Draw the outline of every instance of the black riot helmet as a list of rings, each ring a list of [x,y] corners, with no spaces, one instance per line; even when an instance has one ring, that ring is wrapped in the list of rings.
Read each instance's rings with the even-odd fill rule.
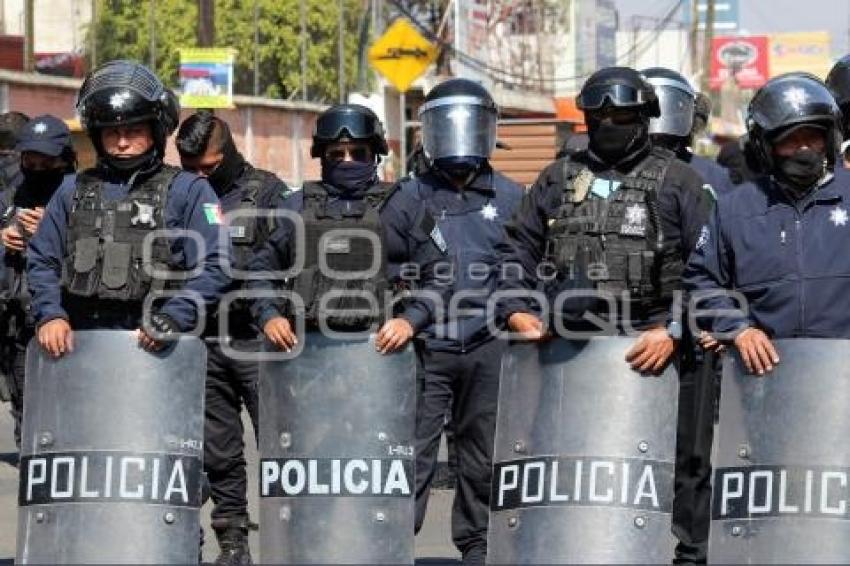
[[[430,90],[419,110],[419,115],[422,125],[422,145],[426,156],[438,169],[455,177],[467,177],[488,161],[496,146],[498,111],[497,105],[487,89],[478,83],[467,79],[453,78],[439,84]]]
[[[607,104],[620,108],[637,108],[648,117],[652,118],[660,116],[660,108],[658,98],[651,84],[636,70],[626,67],[608,67],[597,71],[586,80],[576,99],[577,107],[584,112],[600,109]]]
[[[774,167],[773,145],[777,138],[797,126],[810,125],[823,128],[825,132],[827,165],[830,170],[834,167],[836,155],[841,141],[841,112],[829,89],[816,77],[808,73],[797,72],[781,75],[770,80],[756,92],[748,107],[747,122],[748,137],[765,171],[772,171]]]
[[[649,131],[650,119],[660,117],[660,107],[658,98],[651,84],[636,70],[626,67],[608,67],[598,71],[589,77],[576,98],[577,107],[584,112],[588,130],[590,152],[604,162],[612,165],[629,160],[645,151],[649,146]],[[625,121],[622,117],[623,113],[629,116]]]
[[[643,70],[642,74],[652,86],[657,97],[660,109],[660,116],[650,119],[649,133],[689,139],[693,126],[696,93],[686,78],[678,72],[657,66]]]
[[[340,104],[329,108],[318,117],[315,127],[311,152],[312,158],[318,158],[323,156],[326,145],[345,138],[354,141],[366,140],[370,143],[373,151],[377,155],[385,155],[389,152],[383,127],[377,115],[370,109],[364,106],[356,104]]]
[[[850,138],[850,55],[845,55],[833,66],[828,75],[825,82],[827,86],[830,90],[843,114],[843,122],[842,127],[844,139]]]
[[[144,65],[128,60],[116,60],[105,63],[89,73],[80,88],[76,105],[79,116],[99,155],[104,156],[99,131],[106,127],[148,122],[151,126],[155,148],[160,158],[164,156],[166,139],[176,127],[179,121],[179,103],[174,93],[165,87],[156,75]]]

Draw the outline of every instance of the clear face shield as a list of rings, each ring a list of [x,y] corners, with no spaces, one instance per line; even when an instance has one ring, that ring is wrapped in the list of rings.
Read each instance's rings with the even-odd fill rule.
[[[650,120],[649,134],[662,134],[679,137],[685,137],[690,135],[692,130],[695,104],[695,92],[679,82],[666,79],[653,79],[649,79],[653,85],[659,101],[661,116]]]
[[[475,157],[488,159],[495,148],[497,132],[497,111],[492,103],[478,97],[457,95],[440,98],[423,104],[419,111],[422,128],[422,146],[430,160],[453,157]]]

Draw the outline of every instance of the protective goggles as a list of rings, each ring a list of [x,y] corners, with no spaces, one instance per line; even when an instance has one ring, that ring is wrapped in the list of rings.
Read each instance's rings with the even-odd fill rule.
[[[607,100],[610,104],[618,107],[641,106],[647,103],[643,90],[628,85],[618,84],[609,84],[607,85],[595,85],[582,89],[577,98],[577,106],[583,110],[593,110],[601,108],[605,105]]]
[[[381,135],[380,127],[374,118],[357,112],[337,114],[324,117],[317,121],[316,125],[315,136],[320,139],[331,140],[338,139],[344,135],[354,139],[363,139],[370,138]]]

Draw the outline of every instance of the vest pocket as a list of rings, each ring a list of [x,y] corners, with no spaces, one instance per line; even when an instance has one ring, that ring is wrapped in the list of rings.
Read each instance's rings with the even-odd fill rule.
[[[126,243],[110,242],[104,243],[104,254],[101,280],[103,285],[108,289],[113,290],[123,289],[127,284],[130,264],[132,246]]]
[[[78,239],[74,247],[73,268],[73,272],[69,286],[69,290],[81,296],[93,296],[99,284],[97,271],[95,268],[97,264],[99,249],[99,239],[95,237]]]

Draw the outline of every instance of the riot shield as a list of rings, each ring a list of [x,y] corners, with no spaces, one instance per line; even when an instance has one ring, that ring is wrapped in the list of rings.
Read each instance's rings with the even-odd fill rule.
[[[675,544],[671,529],[678,390],[678,379],[674,368],[669,366],[661,376],[641,375],[631,370],[623,358],[635,339],[610,337],[579,341],[556,340],[539,345],[519,344],[511,346],[504,357],[499,398],[488,546],[488,564],[611,563],[662,563],[671,561]]]
[[[303,352],[290,361],[260,363],[260,545],[262,562],[286,564],[331,564],[335,563],[412,564],[414,555],[413,444],[415,420],[415,359],[411,349],[383,357],[375,351],[374,336],[368,340],[335,340],[314,332],[306,334]]]
[[[138,347],[135,332],[102,330],[74,332],[74,351],[54,361],[33,340],[27,352],[27,382],[21,446],[17,556],[18,563],[55,564],[108,563],[196,563],[199,546],[204,387],[207,349],[199,339],[184,337],[160,353],[147,353]]]
[[[715,436],[712,517],[708,559],[714,563],[850,563],[850,513],[848,483],[850,467],[850,343],[846,340],[789,339],[774,342],[782,360],[771,373],[762,378],[748,374],[736,354],[725,358],[722,382],[719,425]]]

